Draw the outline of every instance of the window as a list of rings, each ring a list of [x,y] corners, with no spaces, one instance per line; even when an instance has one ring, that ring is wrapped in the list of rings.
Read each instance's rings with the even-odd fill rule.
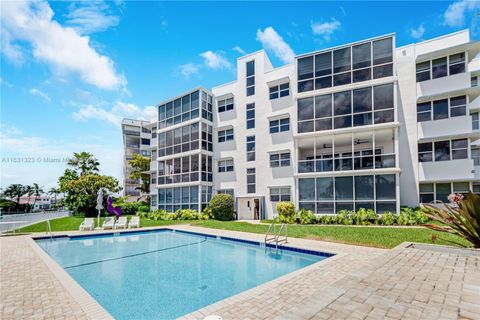
[[[445,203],[448,203],[448,197],[451,193],[451,184],[449,183],[437,183],[435,184],[436,194],[436,201],[441,201]]]
[[[459,54],[450,55],[449,58],[449,71],[450,75],[461,73],[465,72],[465,53],[457,53]]]
[[[466,115],[466,96],[457,96],[459,97],[454,97],[450,98],[450,117],[462,116]]]
[[[199,99],[200,91],[195,91],[180,98],[173,100],[161,105],[158,107],[159,129],[165,128],[185,121],[199,117]],[[208,96],[210,100],[212,97],[201,90],[202,95]]]
[[[341,210],[357,210],[361,208],[372,209],[379,213],[387,211],[396,212],[396,177],[392,174],[386,175],[375,175],[336,177],[308,178],[303,178],[299,179],[299,207],[305,209],[311,210],[316,213],[323,214],[328,214],[337,213]]]
[[[199,123],[192,123],[194,124],[184,126],[179,128],[159,133],[158,136],[158,157],[162,157],[184,152],[186,152],[199,149],[200,143]],[[201,130],[206,130],[208,134],[202,134],[202,147],[206,150],[212,146],[212,127],[204,124],[204,128]]]
[[[390,37],[373,41],[369,41],[338,49],[304,57],[297,59],[298,92],[303,92],[358,82],[385,77],[393,75],[393,39]]]
[[[473,113],[472,116],[472,129],[475,130],[479,130],[480,126],[479,124],[479,120],[480,116],[479,118],[480,113],[476,112],[478,113]]]
[[[477,87],[479,84],[479,77],[477,76],[472,76],[471,79],[471,87]]]
[[[141,140],[141,144],[144,145],[150,145],[150,139],[148,139],[142,138]]]
[[[246,142],[247,141],[246,145],[246,149],[247,161],[255,161],[255,136],[247,136]]]
[[[229,99],[219,100],[218,103],[218,111],[219,113],[232,110],[234,109],[234,99],[232,98],[227,98]]]
[[[207,94],[204,92],[202,92],[202,118],[207,119],[205,120],[212,121],[213,119],[213,115],[212,111],[213,100],[212,96]],[[192,105],[194,102],[195,97],[192,97]]]
[[[451,141],[452,153],[451,158],[452,156],[452,160],[459,159],[467,159],[468,157],[468,139],[457,139]]]
[[[270,120],[270,133],[276,133],[280,132],[289,131],[290,129],[290,125],[289,118],[285,118],[281,119],[275,120]]]
[[[270,154],[270,167],[286,167],[290,166],[290,152],[283,152],[285,153],[280,153]]]
[[[165,210],[169,212],[174,212],[179,209],[186,209],[199,210],[199,199],[198,194],[199,190],[198,186],[185,187],[163,188],[158,190],[158,209]]]
[[[149,129],[142,127],[142,133],[145,133],[150,134],[151,132]]]
[[[446,161],[450,160],[450,141],[436,141],[438,142],[434,142],[435,154],[435,161]]]
[[[291,196],[290,187],[271,187],[270,190],[270,201],[273,202],[287,201],[291,201]]]
[[[448,118],[448,99],[443,99],[445,100],[438,100],[433,102],[433,119],[436,120],[444,119]]]
[[[298,99],[297,104],[298,133],[328,130],[355,126],[359,126],[391,122],[395,121],[394,95],[393,84],[386,84],[373,87],[368,87],[318,96],[308,98]]]
[[[230,159],[226,160],[219,160],[218,163],[218,172],[232,172],[234,169],[234,163],[233,159]]]
[[[157,129],[158,128],[154,127],[153,126],[151,134],[151,138],[153,139],[157,138]]]
[[[416,68],[416,78],[417,82],[420,82],[432,79],[435,79],[452,75],[465,72],[466,68],[465,61],[465,53],[458,53],[447,57],[443,57],[428,61],[417,63]]]
[[[468,182],[453,182],[452,185],[453,189],[453,193],[458,193],[463,195],[466,196],[469,192],[470,187]]]
[[[233,129],[227,129],[225,130],[220,130],[218,133],[218,141],[219,143],[233,140],[234,138],[234,136]]]
[[[232,196],[233,198],[234,196],[234,189],[219,189],[218,191],[217,189],[217,194],[228,194]]]
[[[158,171],[157,173],[158,177],[157,182],[159,185],[199,181],[199,154],[158,161]],[[212,161],[210,155],[208,158]]]
[[[255,62],[254,60],[246,63],[246,96],[250,96],[255,94]]]
[[[247,168],[247,193],[255,193],[256,191],[256,181],[255,168]]]
[[[269,88],[270,97],[270,101],[271,100],[287,96],[289,95],[289,83],[283,83],[285,84],[276,85]]]
[[[433,120],[438,120],[445,119],[451,117],[462,116],[466,115],[466,96],[458,96],[456,97],[452,97],[448,99],[444,99],[431,102],[425,102],[417,104],[417,121],[419,122],[432,120],[432,109],[433,111]]]
[[[209,151],[213,151],[213,131],[212,126],[202,123],[202,149],[205,150]]]
[[[421,103],[417,104],[417,122],[420,122],[429,121],[432,119],[431,110],[431,102],[424,102],[426,103]]]
[[[435,197],[434,188],[434,184],[430,183],[426,183],[428,184],[420,184],[419,187],[419,202],[422,203],[430,203],[434,201],[434,195]]]
[[[250,129],[255,128],[255,104],[253,103],[249,103],[251,104],[247,104],[246,109],[247,129]]]
[[[433,161],[433,154],[432,143],[430,142],[426,143],[419,143],[418,146],[418,161],[421,162],[428,162]]]
[[[480,146],[472,146],[471,149],[471,157],[474,161],[474,166],[480,166]]]

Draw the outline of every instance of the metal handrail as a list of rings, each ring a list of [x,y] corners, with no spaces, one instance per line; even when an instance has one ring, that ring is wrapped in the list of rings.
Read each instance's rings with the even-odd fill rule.
[[[273,240],[275,242],[275,246],[278,247],[278,244],[282,242],[287,243],[288,241],[288,232],[287,225],[285,224],[281,224],[277,232],[277,224],[273,223],[271,223],[265,235],[265,239],[264,241],[266,245],[268,242]],[[268,237],[271,232],[273,226],[273,228],[272,237]],[[283,239],[279,239],[282,235],[282,231],[284,231]]]

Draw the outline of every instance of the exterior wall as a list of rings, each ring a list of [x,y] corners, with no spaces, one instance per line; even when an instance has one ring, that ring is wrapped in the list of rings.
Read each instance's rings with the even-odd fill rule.
[[[393,74],[384,77],[298,93],[299,82],[306,81],[297,79],[298,60],[310,55],[297,56],[295,63],[274,69],[264,50],[240,57],[237,61],[237,80],[213,88],[213,122],[200,118],[163,128],[156,122],[148,124],[136,124],[153,130],[151,149],[153,155],[151,167],[152,180],[151,193],[153,209],[157,207],[157,197],[159,188],[198,185],[198,199],[202,199],[202,185],[213,187],[212,193],[233,193],[239,219],[271,218],[276,215],[276,201],[281,197],[270,197],[270,188],[291,188],[288,198],[300,207],[299,184],[301,179],[316,180],[326,178],[341,182],[343,177],[352,177],[353,181],[364,179],[374,181],[375,199],[365,201],[361,199],[354,206],[365,206],[382,210],[399,210],[400,205],[417,206],[421,195],[420,186],[434,190],[447,190],[463,192],[466,185],[476,192],[480,192],[480,169],[479,160],[473,160],[473,149],[480,144],[480,131],[472,128],[474,119],[478,119],[480,108],[480,62],[476,56],[480,50],[480,42],[470,42],[468,30],[395,49],[395,35],[389,35],[335,48],[323,50],[311,54],[318,54],[348,46],[393,37]],[[369,87],[374,88],[385,84],[393,84],[394,118],[386,122],[328,130],[308,132],[299,132],[297,125],[297,104],[300,99]],[[174,157],[197,153],[213,156],[213,182],[176,183],[165,186],[158,184],[159,161]],[[169,156],[159,155],[158,140],[154,135],[197,121],[213,126],[213,152],[201,150]],[[468,138],[468,158],[448,161],[419,162],[418,145],[424,143]],[[425,81],[416,82],[416,64],[455,54],[465,52],[466,68],[465,72]],[[440,120],[417,122],[417,104],[466,95],[466,115]],[[321,153],[322,170],[317,170],[317,156],[321,145],[325,149],[331,148],[332,155],[350,151],[353,162],[357,156],[353,154],[362,147],[373,150],[374,167],[324,170],[324,157]],[[382,189],[382,184],[376,185],[386,175],[395,176],[394,202],[386,203],[377,197],[377,191]],[[281,152],[290,152],[290,166],[270,167],[270,154]],[[255,94],[247,96],[247,71],[246,63],[255,60]],[[289,131],[270,134],[270,121],[289,117]],[[289,95],[276,99],[270,99],[269,88],[289,82]],[[247,104],[255,103],[255,127],[247,130]],[[255,135],[255,161],[247,161],[247,137]],[[247,169],[255,168],[255,191],[248,190]],[[226,99],[233,99],[234,108],[220,113],[218,103]],[[234,139],[219,143],[219,132],[233,129]],[[218,162],[224,160],[233,161],[233,170],[219,172]],[[377,167],[377,151],[380,152],[380,166]],[[390,162],[384,167],[383,157]],[[445,195],[440,193],[434,200]]]

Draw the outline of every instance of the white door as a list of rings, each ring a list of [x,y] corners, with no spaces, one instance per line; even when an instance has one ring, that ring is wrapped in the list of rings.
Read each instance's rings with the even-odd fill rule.
[[[254,199],[252,198],[239,198],[238,201],[237,212],[238,220],[253,220],[254,218]]]

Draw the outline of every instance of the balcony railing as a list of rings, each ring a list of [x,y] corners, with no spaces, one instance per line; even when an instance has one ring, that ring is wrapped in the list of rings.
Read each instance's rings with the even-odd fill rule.
[[[362,170],[368,169],[395,168],[395,154],[381,154],[381,155],[353,157],[345,157],[333,159],[301,160],[298,161],[298,173],[330,172],[333,171]]]
[[[124,130],[124,134],[126,135],[139,136],[140,136],[140,132],[128,130]]]

